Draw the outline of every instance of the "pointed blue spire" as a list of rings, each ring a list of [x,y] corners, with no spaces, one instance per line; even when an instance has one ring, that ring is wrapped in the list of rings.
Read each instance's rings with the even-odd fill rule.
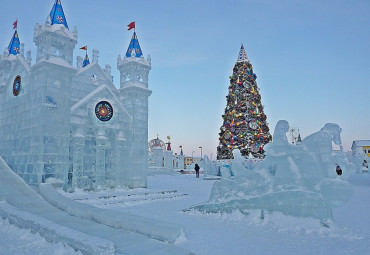
[[[84,59],[82,67],[84,67],[88,65],[89,64],[90,64],[89,58],[87,54],[86,53],[85,59]]]
[[[60,0],[56,0],[50,13],[51,25],[56,24],[62,24],[68,29],[67,21],[66,20],[62,6]]]
[[[131,57],[131,53],[133,49],[135,52],[135,57],[141,57],[143,55],[140,47],[136,33],[137,32],[134,32],[132,37],[128,48],[126,53],[126,57]]]
[[[9,44],[8,49],[9,55],[11,54],[15,55],[19,54],[20,50],[20,42],[19,37],[16,29],[11,40]]]
[[[240,62],[249,61],[247,57],[247,55],[244,48],[243,44],[242,43],[241,47],[238,57],[237,62]]]

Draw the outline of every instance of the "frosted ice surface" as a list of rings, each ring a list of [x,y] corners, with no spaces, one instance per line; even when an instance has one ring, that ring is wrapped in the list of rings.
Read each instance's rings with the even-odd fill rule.
[[[258,209],[272,211],[278,211],[291,216],[311,217],[324,221],[332,219],[332,207],[344,205],[351,197],[353,193],[353,185],[345,180],[354,172],[354,164],[348,160],[342,149],[340,134],[342,130],[337,124],[328,123],[319,131],[309,136],[299,145],[293,145],[288,142],[286,135],[289,129],[289,123],[285,120],[280,120],[276,125],[273,137],[273,142],[265,146],[266,156],[264,160],[248,166],[249,159],[245,160],[239,154],[238,150],[234,150],[234,160],[223,168],[230,168],[234,176],[230,178],[225,174],[219,182],[215,182],[208,203],[192,207],[192,209],[209,212],[229,212],[233,210]],[[340,146],[341,150],[333,153],[332,142]],[[338,165],[343,172],[339,175],[336,170]]]
[[[214,162],[210,160],[209,159],[207,155],[205,156],[204,156],[202,164],[204,169],[204,176],[209,176],[207,175],[216,176],[219,174],[218,171],[218,167],[215,162]]]

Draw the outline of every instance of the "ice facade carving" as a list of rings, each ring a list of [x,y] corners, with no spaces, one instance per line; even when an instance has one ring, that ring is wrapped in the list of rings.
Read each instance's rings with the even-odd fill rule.
[[[121,76],[127,73],[134,78],[125,82],[121,79],[120,90],[113,85],[110,64],[101,69],[98,62],[98,51],[94,50],[92,63],[82,68],[81,56],[77,58],[77,67],[72,66],[73,52],[77,42],[78,33],[76,27],[72,32],[62,24],[50,24],[50,16],[44,24],[36,24],[33,38],[37,47],[36,62],[31,66],[31,54],[27,52],[26,60],[24,54],[12,55],[4,54],[0,56],[0,155],[12,169],[30,185],[37,185],[49,178],[56,178],[64,181],[67,189],[76,187],[91,189],[102,187],[126,186],[131,187],[146,187],[147,169],[148,98],[152,92],[148,89],[148,74],[151,68],[151,63],[143,58],[127,57],[117,63]],[[108,101],[114,110],[112,118],[108,121],[101,121],[96,117],[95,108],[100,101]],[[13,82],[18,74],[21,78],[21,89],[17,96],[13,95]],[[99,114],[106,115],[103,108]]]
[[[220,163],[221,169],[230,168],[231,174],[222,170],[223,176],[219,182],[215,182],[208,202],[191,208],[191,209],[206,212],[230,212],[235,209],[244,212],[254,209],[261,210],[261,218],[265,212],[277,211],[290,216],[309,217],[316,218],[323,222],[333,220],[332,207],[340,206],[346,203],[351,197],[353,193],[352,184],[346,180],[354,171],[354,164],[350,162],[342,151],[336,152],[332,151],[332,141],[342,148],[340,134],[342,130],[337,124],[328,123],[319,131],[305,138],[301,145],[291,145],[286,138],[286,133],[289,129],[289,122],[280,119],[276,126],[273,137],[273,142],[265,145],[266,159],[252,163],[242,158],[238,150],[233,150],[234,158],[229,164]],[[343,170],[340,176],[336,171],[337,165]]]

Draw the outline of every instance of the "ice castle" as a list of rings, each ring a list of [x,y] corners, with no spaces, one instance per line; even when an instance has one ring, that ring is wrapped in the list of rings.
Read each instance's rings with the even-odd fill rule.
[[[91,64],[86,54],[85,61],[81,57],[77,57],[77,65],[73,66],[73,51],[77,43],[78,32],[76,28],[69,30],[60,0],[56,0],[44,24],[36,24],[33,39],[37,48],[36,61],[33,65],[30,50],[24,56],[24,46],[20,41],[16,30],[8,47],[0,57],[0,155],[12,169],[30,185],[37,185],[52,178],[61,180],[71,187],[87,188],[125,186],[132,188],[139,187],[146,187],[148,162],[147,148],[148,134],[148,98],[152,92],[148,88],[148,75],[151,68],[150,55],[145,60],[135,31],[123,59],[119,54],[117,61],[117,67],[120,73],[120,86],[118,90],[114,85],[111,74],[111,66],[106,64],[104,69],[98,63],[98,51],[94,49]]]

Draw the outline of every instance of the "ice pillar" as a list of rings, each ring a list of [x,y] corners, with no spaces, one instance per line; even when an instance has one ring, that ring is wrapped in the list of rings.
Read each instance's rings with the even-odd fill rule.
[[[106,168],[105,170],[106,160],[106,148],[108,139],[107,138],[104,133],[104,130],[99,130],[98,134],[96,138],[96,171],[95,175],[96,185],[103,186],[105,186],[105,176]]]
[[[84,152],[85,138],[79,130],[78,129],[73,137],[73,168],[72,173],[70,173],[68,177],[68,181],[71,181],[72,187],[73,188],[82,186],[82,182],[81,184],[83,173],[83,156]]]
[[[115,178],[115,185],[118,186],[123,186],[124,184],[124,173],[127,169],[127,153],[125,153],[125,142],[126,140],[124,136],[122,131],[120,131],[117,137],[115,149],[116,151],[116,169],[114,174]]]

